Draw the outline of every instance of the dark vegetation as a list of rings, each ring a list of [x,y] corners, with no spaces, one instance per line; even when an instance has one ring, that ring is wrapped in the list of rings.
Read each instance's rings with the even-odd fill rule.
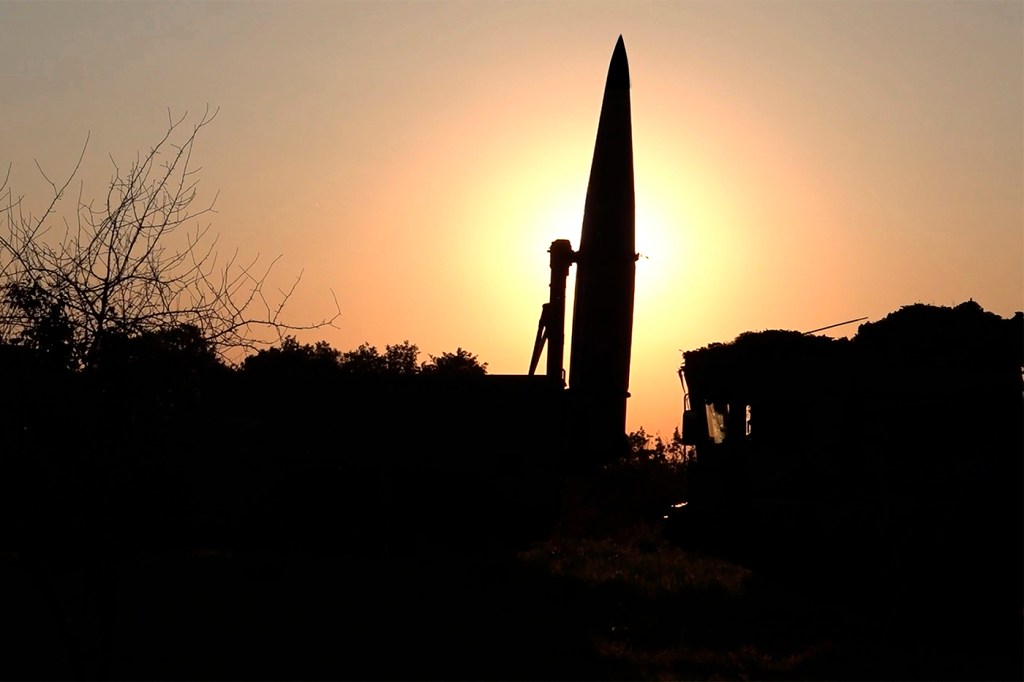
[[[795,410],[770,417],[770,392],[751,399],[750,426],[739,440],[686,445],[678,432],[666,441],[640,431],[630,435],[630,452],[618,462],[589,470],[560,469],[556,445],[538,443],[526,421],[503,435],[486,416],[497,406],[552,399],[533,385],[487,384],[483,365],[463,349],[419,363],[416,345],[404,342],[379,351],[366,343],[350,353],[289,338],[232,368],[222,363],[196,330],[185,327],[113,339],[89,368],[70,369],[46,353],[13,342],[0,346],[5,381],[1,567],[9,647],[2,671],[7,678],[736,679],[1014,679],[1021,667],[1020,445],[1000,421],[1019,417],[1001,399],[1020,400],[1020,368],[983,378],[985,392],[964,391],[963,362],[943,364],[942,386],[927,384],[929,421],[902,423],[885,410],[918,417],[920,394],[906,380],[931,381],[907,356],[860,363],[841,391],[832,386],[833,371],[848,371],[855,353],[911,353],[920,364],[948,358],[908,344],[901,326],[962,316],[1019,334],[1019,319],[1002,320],[969,306],[955,309],[906,308],[844,342],[773,332],[746,336],[712,350],[738,349],[753,362],[772,352],[793,382],[777,386],[787,401],[822,387]],[[886,405],[842,404],[863,425],[849,433],[835,415],[826,430],[806,422],[829,411],[827,400],[875,381]],[[690,389],[727,403],[777,376],[736,375],[720,386],[708,360],[706,376],[689,375]],[[877,439],[877,429],[916,426],[918,434]],[[974,411],[951,396],[989,395]],[[997,338],[979,335],[990,359],[999,356]],[[835,349],[834,365],[805,348]],[[897,373],[886,379],[870,372],[875,363]],[[897,329],[887,342],[874,335],[889,324]],[[700,353],[687,355],[687,367],[700,366]],[[1007,383],[1002,399],[988,382]],[[951,331],[958,345],[976,337]],[[967,422],[951,422],[950,406]]]
[[[531,529],[529,515],[540,516],[544,480],[527,487],[514,463],[470,461],[467,451],[484,460],[476,425],[461,421],[488,401],[488,390],[477,388],[486,366],[462,348],[419,363],[417,346],[404,342],[380,352],[368,344],[343,354],[325,344],[303,345],[293,339],[249,357],[238,369],[223,365],[194,328],[178,328],[109,339],[87,368],[71,369],[46,353],[17,343],[0,345],[0,368],[5,380],[2,408],[5,446],[0,461],[5,623],[15,634],[2,668],[5,678],[418,677],[423,674],[476,676],[490,649],[455,653],[446,637],[479,637],[471,610],[482,606],[491,572],[501,577]],[[380,646],[405,637],[408,658],[376,658]],[[422,423],[415,401],[445,400],[445,409],[420,408],[447,423]],[[496,482],[492,467],[508,479]]]

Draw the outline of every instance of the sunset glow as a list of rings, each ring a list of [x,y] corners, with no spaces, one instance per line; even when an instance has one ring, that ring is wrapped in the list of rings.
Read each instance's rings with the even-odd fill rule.
[[[952,305],[971,298],[1004,317],[1024,308],[1024,7],[1018,2],[867,3],[857,2],[494,3],[438,2],[0,3],[0,60],[11,66],[0,74],[0,173],[11,163],[11,185],[35,207],[47,197],[34,160],[55,177],[70,172],[88,134],[90,139],[82,174],[85,195],[103,197],[112,157],[127,160],[161,136],[168,112],[221,110],[196,147],[201,193],[217,200],[212,229],[225,252],[282,257],[275,270],[279,287],[304,274],[288,313],[298,323],[331,314],[336,296],[342,313],[336,327],[312,332],[302,341],[326,340],[344,351],[366,341],[381,346],[409,339],[427,355],[466,347],[497,373],[526,373],[541,304],[547,300],[548,245],[562,237],[577,247],[608,56],[622,33],[630,58],[637,212],[637,278],[628,426],[668,436],[680,420],[679,352],[770,327],[805,330],[860,316],[874,320],[911,302]]]

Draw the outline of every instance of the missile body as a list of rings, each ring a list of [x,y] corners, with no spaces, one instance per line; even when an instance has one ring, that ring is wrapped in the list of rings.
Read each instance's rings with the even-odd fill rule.
[[[625,421],[630,362],[635,278],[635,208],[628,64],[623,40],[620,35],[610,63],[602,105],[586,199],[577,264],[569,381],[577,428],[577,444],[606,454],[625,443]]]

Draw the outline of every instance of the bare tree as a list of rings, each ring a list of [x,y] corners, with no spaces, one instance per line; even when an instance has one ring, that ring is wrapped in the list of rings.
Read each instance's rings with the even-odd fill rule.
[[[197,136],[217,115],[208,109],[190,129],[185,123],[188,113],[176,119],[169,114],[167,131],[157,144],[124,168],[115,163],[104,201],[84,200],[80,189],[73,219],[59,218],[59,206],[81,167],[88,141],[68,178],[58,185],[36,164],[52,191],[52,198],[39,217],[24,212],[22,196],[15,196],[8,185],[10,166],[0,189],[0,340],[64,352],[71,366],[87,367],[105,338],[112,335],[131,336],[185,325],[194,326],[226,361],[281,340],[287,332],[331,326],[340,313],[306,325],[287,324],[281,315],[301,278],[301,272],[286,290],[278,290],[271,301],[264,289],[276,259],[261,267],[258,255],[250,261],[239,260],[237,251],[220,263],[206,216],[214,211],[215,196],[209,204],[197,204],[198,170],[192,159]]]

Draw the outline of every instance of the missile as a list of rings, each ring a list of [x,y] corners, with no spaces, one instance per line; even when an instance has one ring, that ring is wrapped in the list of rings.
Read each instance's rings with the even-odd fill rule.
[[[635,206],[628,60],[621,35],[614,49],[607,75],[586,198],[577,263],[569,378],[569,389],[574,401],[581,442],[587,447],[607,450],[616,446],[609,440],[620,439],[624,444],[626,407],[628,392],[635,279]]]

